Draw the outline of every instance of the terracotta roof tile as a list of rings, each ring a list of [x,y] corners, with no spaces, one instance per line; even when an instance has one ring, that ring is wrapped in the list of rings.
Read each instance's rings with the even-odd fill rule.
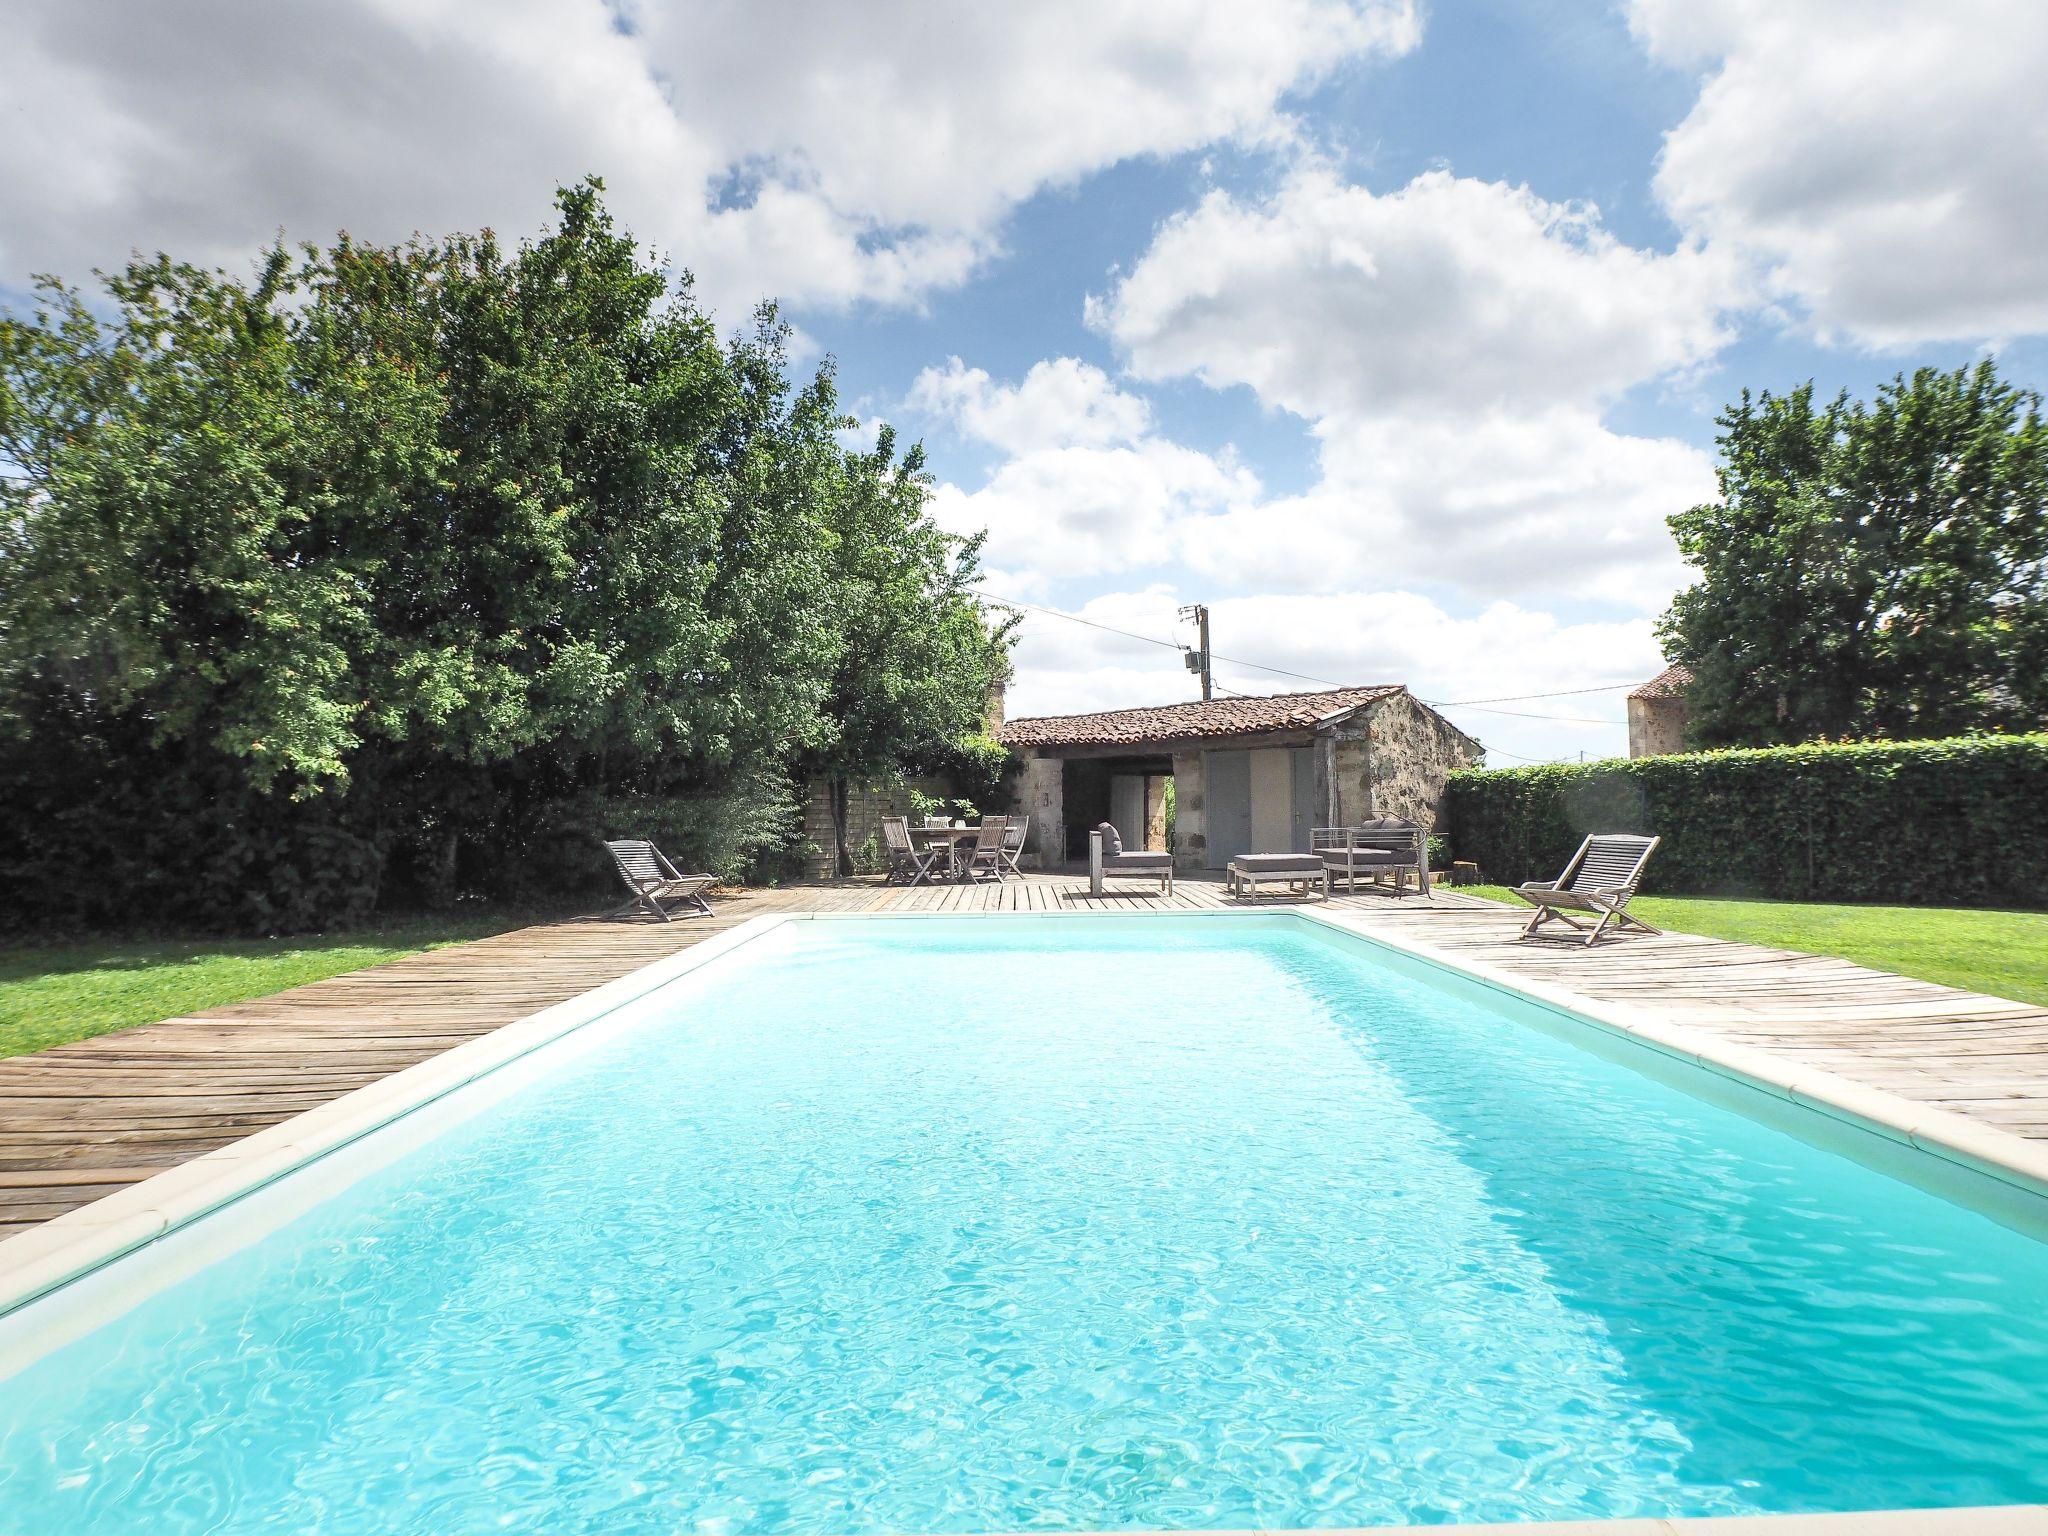
[[[1656,677],[1634,689],[1628,694],[1628,698],[1645,699],[1681,697],[1692,680],[1692,675],[1687,667],[1682,664],[1672,664]]]
[[[1172,741],[1257,734],[1279,730],[1306,730],[1330,715],[1342,714],[1403,691],[1402,685],[1389,684],[1255,697],[1235,697],[1077,715],[1022,718],[1006,722],[998,734],[1005,744],[1017,748],[1056,746],[1145,745]]]

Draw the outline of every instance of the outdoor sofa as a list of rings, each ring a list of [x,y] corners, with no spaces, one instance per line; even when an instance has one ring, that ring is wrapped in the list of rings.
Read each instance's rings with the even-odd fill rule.
[[[1125,851],[1117,828],[1106,822],[1089,832],[1090,895],[1097,897],[1104,895],[1104,879],[1111,877],[1127,877],[1157,879],[1164,895],[1173,895],[1173,856],[1170,852]]]

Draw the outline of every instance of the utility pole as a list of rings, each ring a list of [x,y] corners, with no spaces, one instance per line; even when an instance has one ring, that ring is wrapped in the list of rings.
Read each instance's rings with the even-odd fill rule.
[[[1200,674],[1203,701],[1209,701],[1212,696],[1212,673],[1210,649],[1209,611],[1206,605],[1195,604],[1180,608],[1179,617],[1192,619],[1198,627],[1198,649],[1184,653],[1188,670]]]

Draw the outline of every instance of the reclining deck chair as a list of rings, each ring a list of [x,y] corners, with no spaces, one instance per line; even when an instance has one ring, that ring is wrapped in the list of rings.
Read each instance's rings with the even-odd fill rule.
[[[666,922],[675,916],[671,908],[690,908],[693,915],[712,915],[712,910],[701,893],[716,882],[716,876],[708,874],[681,874],[649,840],[618,840],[605,842],[621,877],[634,896],[609,916],[616,918],[635,911],[646,911]]]
[[[1519,937],[1531,938],[1542,924],[1554,918],[1573,930],[1586,931],[1585,943],[1589,948],[1611,924],[1652,934],[1660,931],[1624,911],[1638,886],[1644,868],[1661,839],[1625,834],[1588,835],[1557,881],[1529,883],[1515,888],[1517,893],[1538,907]],[[1590,925],[1575,920],[1562,909],[1598,915],[1598,921]]]

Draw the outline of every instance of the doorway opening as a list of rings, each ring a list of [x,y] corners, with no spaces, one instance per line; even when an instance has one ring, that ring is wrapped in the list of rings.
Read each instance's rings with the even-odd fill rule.
[[[1172,762],[1170,756],[1135,757],[1068,760],[1064,768],[1063,796],[1068,837],[1067,859],[1071,862],[1084,862],[1088,856],[1087,833],[1105,821],[1115,827],[1126,849],[1171,852]]]

